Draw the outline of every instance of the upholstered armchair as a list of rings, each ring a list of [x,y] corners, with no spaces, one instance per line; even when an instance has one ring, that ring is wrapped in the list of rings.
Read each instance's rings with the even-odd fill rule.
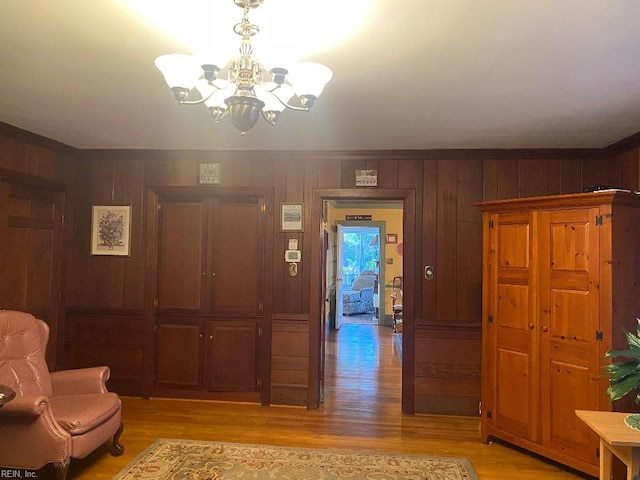
[[[122,430],[121,415],[121,402],[117,394],[107,391],[106,382],[110,373],[108,367],[97,367],[49,373],[45,359],[45,352],[50,330],[47,324],[27,313],[2,310],[0,314],[0,383],[15,391],[16,397],[0,407],[0,467],[31,470],[37,470],[49,463],[53,463],[58,480],[65,479],[71,459],[83,458],[112,438],[111,453],[115,456],[123,454],[123,448],[119,443],[119,437]]]
[[[350,288],[342,292],[343,312],[344,315],[349,315],[374,312],[373,298],[374,292],[375,276],[367,275],[361,275],[355,279]]]

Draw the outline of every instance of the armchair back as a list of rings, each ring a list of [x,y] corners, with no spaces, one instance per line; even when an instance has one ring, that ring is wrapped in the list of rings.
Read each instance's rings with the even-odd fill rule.
[[[0,318],[0,384],[6,385],[13,389],[18,396],[31,395],[52,396],[52,385],[48,368],[45,358],[45,352],[49,334],[49,327],[44,321],[38,320],[29,313],[14,311],[4,311]]]

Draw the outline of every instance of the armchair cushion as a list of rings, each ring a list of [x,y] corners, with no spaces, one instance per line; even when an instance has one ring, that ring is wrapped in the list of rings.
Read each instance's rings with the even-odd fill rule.
[[[350,288],[342,292],[343,313],[347,315],[372,312],[374,310],[373,301],[373,297],[375,281],[375,277],[370,275],[361,275],[355,279]]]
[[[343,293],[343,302],[346,303],[359,302],[361,299],[361,291],[351,291],[351,290]]]
[[[109,393],[103,394],[100,393],[96,394],[65,395],[52,397],[50,402],[53,413],[57,422],[72,436],[84,434],[100,425],[117,413],[121,407],[121,403],[119,397],[114,393]]]

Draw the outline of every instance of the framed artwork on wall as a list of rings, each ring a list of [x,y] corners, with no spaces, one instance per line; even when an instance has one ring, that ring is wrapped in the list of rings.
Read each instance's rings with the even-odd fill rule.
[[[303,203],[281,203],[281,231],[302,232],[303,230]]]
[[[99,255],[130,256],[130,250],[131,206],[107,206],[93,205],[92,210],[91,235],[91,255]]]

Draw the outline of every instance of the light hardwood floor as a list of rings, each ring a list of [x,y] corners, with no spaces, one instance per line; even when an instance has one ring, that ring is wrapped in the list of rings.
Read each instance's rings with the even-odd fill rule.
[[[72,461],[69,480],[93,480],[110,479],[157,438],[180,438],[307,447],[344,449],[467,457],[471,460],[481,480],[573,480],[588,477],[498,442],[486,445],[479,441],[479,418],[420,415],[402,416],[400,404],[401,387],[400,382],[401,367],[389,327],[346,324],[338,333],[333,332],[327,341],[326,359],[325,401],[321,408],[313,410],[289,407],[166,399],[123,398],[124,432],[121,439],[125,447],[125,454],[118,458],[110,457],[107,446],[84,459]]]

